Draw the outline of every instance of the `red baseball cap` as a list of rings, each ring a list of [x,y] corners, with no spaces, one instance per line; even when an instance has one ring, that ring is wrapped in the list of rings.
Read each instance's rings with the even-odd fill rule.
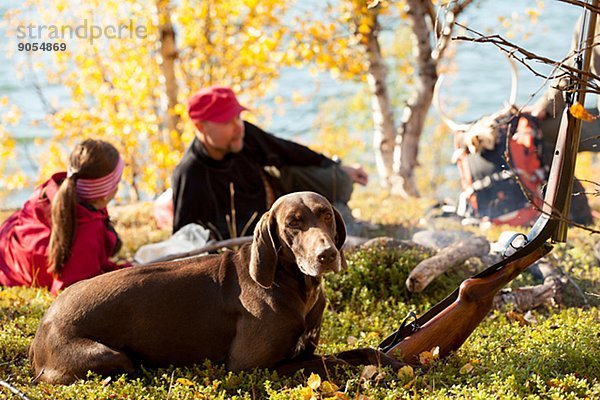
[[[208,121],[220,123],[228,122],[238,115],[242,111],[248,109],[239,103],[234,93],[229,87],[213,86],[201,89],[190,97],[188,101],[188,113],[192,121]]]

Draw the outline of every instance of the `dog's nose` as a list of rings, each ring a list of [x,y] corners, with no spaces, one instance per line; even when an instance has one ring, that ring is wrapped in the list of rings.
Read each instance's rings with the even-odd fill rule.
[[[320,252],[317,257],[317,258],[320,263],[327,264],[332,262],[336,259],[337,255],[337,250],[333,247],[328,247]]]

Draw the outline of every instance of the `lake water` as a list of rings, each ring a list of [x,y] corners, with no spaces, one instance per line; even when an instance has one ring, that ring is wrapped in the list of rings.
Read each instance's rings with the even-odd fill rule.
[[[462,42],[457,46],[454,64],[458,72],[445,83],[443,94],[447,98],[452,97],[452,104],[469,104],[463,114],[457,117],[463,120],[473,120],[485,113],[496,111],[509,96],[510,76],[508,64],[500,52],[491,45]],[[5,27],[1,26],[0,34],[4,39],[0,45],[0,97],[8,96],[10,103],[19,106],[23,112],[21,123],[16,127],[10,127],[10,132],[19,140],[15,158],[8,171],[20,168],[35,177],[38,168],[29,161],[39,150],[33,143],[33,139],[51,137],[51,130],[42,123],[32,127],[31,122],[42,119],[45,114],[44,107],[35,90],[33,75],[23,68],[19,71],[13,59],[7,58],[9,42]],[[283,115],[276,114],[263,125],[266,129],[281,136],[299,138],[310,143],[310,134],[318,103],[330,97],[343,97],[355,90],[355,86],[338,82],[325,74],[319,75],[318,82],[306,70],[284,69],[275,89],[265,99],[266,105],[273,105],[272,100],[277,94],[289,98],[296,91],[313,100],[305,104],[285,107]],[[579,9],[554,1],[545,1],[537,23],[534,27],[524,24],[515,24],[520,33],[513,40],[523,47],[550,58],[561,59],[569,49],[572,29],[580,13]],[[488,0],[470,8],[459,20],[477,31],[488,33],[490,29],[503,33],[498,16],[510,17],[514,15],[524,21],[525,9],[537,6],[535,1],[518,0],[508,1],[492,1]],[[518,103],[523,105],[544,83],[542,79],[534,77],[521,67],[519,71],[519,84]],[[0,198],[0,208],[18,207],[34,188],[28,188]],[[39,76],[45,96],[59,104],[67,102],[68,98],[61,87],[49,85],[43,82],[43,77]],[[2,14],[11,6],[9,1],[0,0],[0,10]],[[373,154],[365,154],[364,163],[373,163]],[[358,132],[359,137],[367,138],[370,132]],[[520,35],[524,32],[530,32],[529,38],[525,39]],[[20,71],[24,79],[16,79]],[[401,110],[397,110],[397,121]],[[540,66],[541,71],[549,70]]]

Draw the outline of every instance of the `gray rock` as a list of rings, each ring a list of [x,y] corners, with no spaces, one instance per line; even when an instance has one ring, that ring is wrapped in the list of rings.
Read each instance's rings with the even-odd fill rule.
[[[473,236],[473,233],[462,231],[439,231],[425,230],[417,232],[413,236],[412,241],[420,245],[438,250],[442,249],[467,238]]]

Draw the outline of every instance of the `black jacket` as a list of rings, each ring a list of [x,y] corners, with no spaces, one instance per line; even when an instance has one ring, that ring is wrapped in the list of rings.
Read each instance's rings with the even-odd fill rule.
[[[279,168],[286,166],[328,166],[335,163],[326,157],[296,143],[276,137],[245,121],[244,147],[240,153],[230,153],[222,160],[217,161],[209,157],[200,141],[196,138],[186,151],[181,162],[175,169],[172,180],[174,209],[173,232],[190,223],[195,222],[212,231],[212,235],[217,238],[230,238],[225,215],[231,216],[230,181],[234,184],[237,234],[240,235],[243,228],[255,212],[259,213],[246,232],[251,232],[261,216],[267,209],[265,188],[260,173],[263,166],[273,166]]]

